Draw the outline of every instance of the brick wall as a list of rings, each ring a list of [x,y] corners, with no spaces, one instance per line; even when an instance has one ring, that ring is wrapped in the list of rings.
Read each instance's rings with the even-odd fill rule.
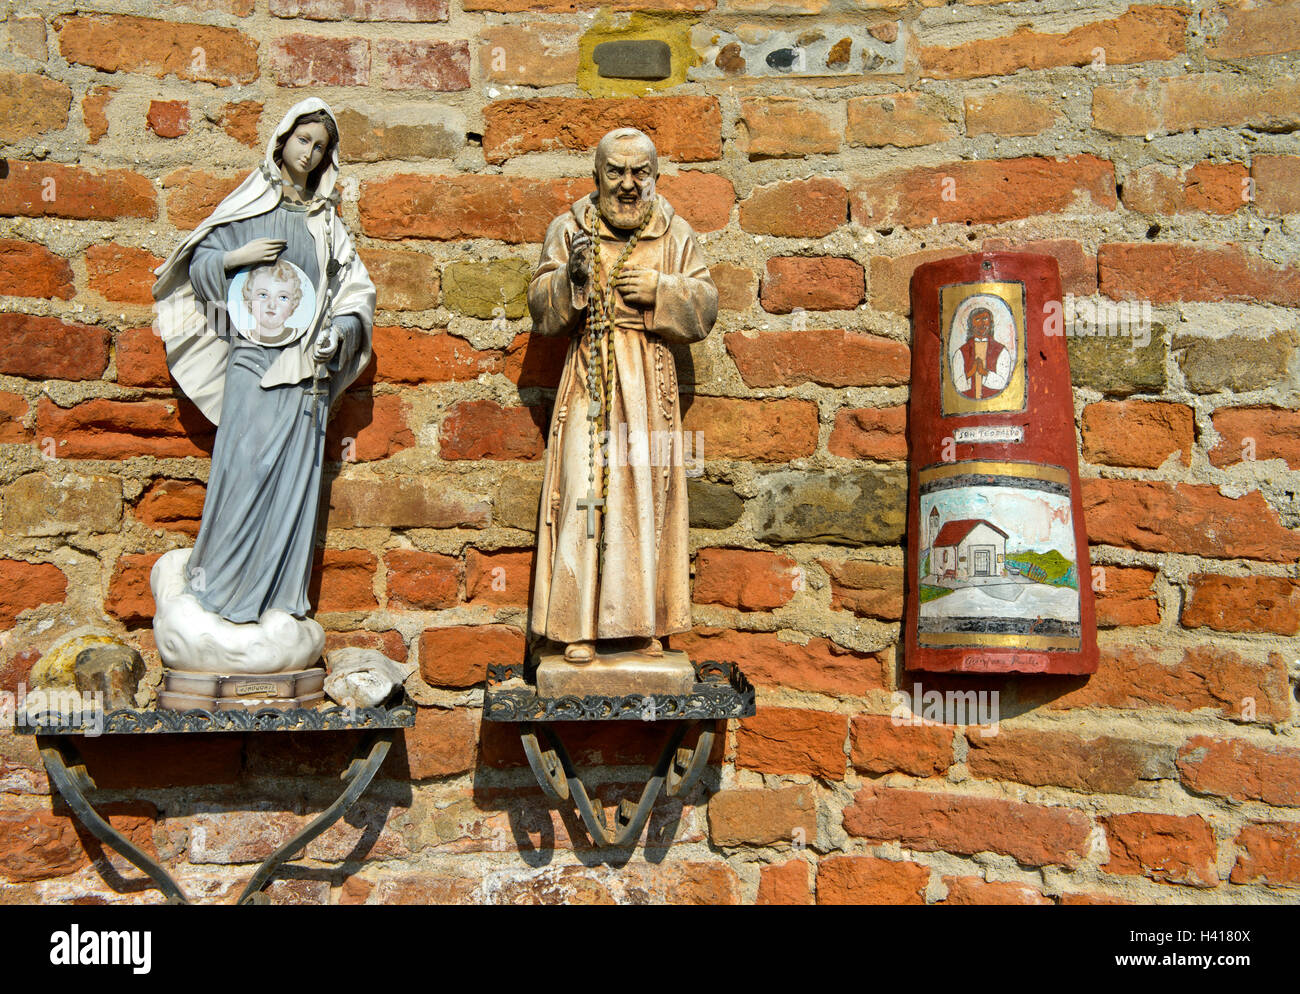
[[[4,5],[0,135],[9,170],[0,190],[0,623],[7,630],[0,686],[13,690],[52,639],[85,622],[114,628],[143,649],[156,682],[147,574],[157,555],[193,541],[214,432],[172,386],[150,328],[150,271],[259,158],[266,135],[289,105],[314,92],[340,113],[348,179],[344,212],[379,287],[375,366],[342,402],[331,431],[330,511],[316,602],[331,645],[369,645],[420,664],[420,718],[357,813],[308,848],[309,869],[273,885],[276,901],[1294,902],[1300,889],[1300,752],[1295,693],[1300,626],[1300,417],[1293,366],[1300,301],[1300,4],[792,0],[619,0],[613,13],[576,0],[203,0],[176,5],[39,2]],[[662,190],[696,228],[722,294],[717,330],[679,360],[688,428],[704,433],[705,475],[691,482],[696,632],[676,642],[695,656],[739,661],[758,687],[758,717],[731,725],[707,786],[663,811],[627,867],[589,867],[579,824],[548,809],[509,730],[480,722],[484,665],[522,652],[543,433],[561,352],[529,337],[522,296],[547,221],[589,187],[590,146],[606,129],[629,121],[652,133],[666,162]],[[919,262],[965,250],[1017,247],[1055,254],[1075,302],[1149,301],[1150,336],[1069,338],[1103,652],[1094,678],[915,678],[899,669],[910,274]],[[87,743],[91,771],[118,800],[113,818],[205,900],[231,899],[256,862],[327,801],[351,740],[296,742],[267,738]],[[100,851],[52,798],[30,739],[0,736],[0,868],[9,901],[155,900],[155,892],[117,887]],[[565,730],[609,805],[632,790],[662,732],[642,723]],[[893,691],[998,691],[1001,729],[896,723]],[[593,41],[650,36],[670,43],[675,75],[662,85],[600,79],[589,66]]]

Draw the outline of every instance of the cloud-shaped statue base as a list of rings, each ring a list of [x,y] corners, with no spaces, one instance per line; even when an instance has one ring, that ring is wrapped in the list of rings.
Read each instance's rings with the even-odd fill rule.
[[[300,620],[279,609],[268,609],[256,623],[232,623],[202,607],[195,596],[186,590],[186,568],[191,550],[179,549],[163,554],[151,571],[151,587],[156,605],[153,628],[160,657],[167,667],[182,671],[233,674],[270,674],[307,669],[318,662],[324,647],[324,630],[315,620]]]

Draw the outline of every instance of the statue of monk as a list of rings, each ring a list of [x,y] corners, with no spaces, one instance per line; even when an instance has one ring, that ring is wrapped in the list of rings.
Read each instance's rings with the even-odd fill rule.
[[[608,133],[596,146],[594,170],[595,190],[550,224],[527,298],[536,334],[569,336],[570,341],[549,432],[540,512],[531,629],[553,643],[550,658],[558,662],[560,645],[569,670],[617,656],[624,663],[663,660],[663,637],[690,629],[688,513],[676,366],[668,345],[700,341],[710,332],[717,315],[717,292],[691,228],[655,190],[659,162],[653,142],[638,130],[623,128]],[[668,685],[641,682],[635,689],[662,691]]]

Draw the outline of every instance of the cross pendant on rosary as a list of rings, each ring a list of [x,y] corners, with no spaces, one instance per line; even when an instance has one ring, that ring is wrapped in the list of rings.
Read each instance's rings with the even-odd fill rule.
[[[605,505],[605,499],[596,496],[594,489],[590,489],[586,498],[578,499],[576,503],[577,507],[586,511],[587,517],[587,538],[595,538],[595,513],[597,509],[603,509]]]
[[[326,392],[324,388],[324,378],[319,375],[313,375],[313,385],[309,393],[312,399],[311,404],[312,409],[311,414],[314,427],[317,423],[320,407],[320,401]]]

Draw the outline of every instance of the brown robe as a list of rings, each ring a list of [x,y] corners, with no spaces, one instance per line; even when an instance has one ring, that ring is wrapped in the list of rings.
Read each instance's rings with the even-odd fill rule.
[[[527,296],[536,334],[572,336],[557,394],[548,440],[540,513],[531,627],[534,633],[562,643],[628,637],[656,637],[690,630],[689,526],[677,380],[673,355],[665,344],[701,341],[711,330],[717,315],[717,292],[690,228],[658,194],[656,211],[624,266],[656,269],[660,274],[653,308],[643,309],[627,304],[617,292],[611,341],[615,360],[614,393],[611,407],[609,484],[605,507],[597,515],[596,538],[587,536],[587,513],[575,503],[589,493],[588,369],[584,341],[588,285],[573,285],[568,278],[569,243],[586,225],[594,193],[552,222]],[[629,239],[600,223],[601,285]],[[598,545],[604,543],[603,575],[598,578]],[[602,473],[598,461],[595,474],[598,493]],[[603,441],[598,434],[596,450],[599,461]]]

